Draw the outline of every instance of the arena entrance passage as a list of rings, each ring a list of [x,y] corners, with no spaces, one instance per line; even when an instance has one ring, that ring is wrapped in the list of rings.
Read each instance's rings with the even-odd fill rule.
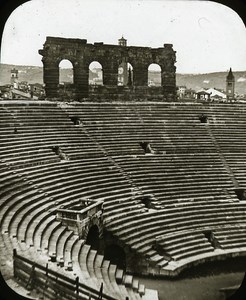
[[[98,250],[100,246],[100,244],[99,229],[97,225],[92,225],[89,230],[87,236],[86,243],[90,245],[93,250]]]
[[[43,47],[39,52],[42,57],[45,89],[47,98],[59,98],[59,66],[61,61],[68,60],[71,64],[73,68],[73,81],[71,86],[67,86],[67,88],[71,87],[71,91],[67,94],[75,100],[77,100],[90,97],[92,92],[89,94],[89,69],[92,62],[95,61],[100,63],[102,72],[101,78],[94,78],[92,83],[96,84],[103,83],[103,86],[99,85],[96,89],[93,86],[93,91],[94,95],[101,95],[112,98],[121,93],[132,95],[136,98],[141,97],[157,95],[162,96],[164,100],[174,100],[176,95],[176,69],[175,65],[176,59],[176,53],[173,49],[173,44],[166,44],[162,47],[158,48],[127,46],[126,43],[117,45],[112,45],[101,43],[88,44],[86,39],[75,39],[52,37],[47,37]],[[157,64],[160,68],[160,85],[154,92],[152,87],[148,87],[148,67],[152,64]],[[132,66],[127,71],[128,79],[122,82],[123,86],[118,86],[119,68],[123,62],[128,63]]]
[[[105,247],[104,254],[104,256],[106,260],[110,260],[111,263],[116,265],[121,269],[125,270],[126,268],[126,255],[123,248],[115,244],[111,244],[111,245]]]
[[[240,201],[245,201],[246,199],[246,192],[245,188],[236,188],[235,191],[235,193],[237,197]]]
[[[143,141],[139,143],[139,144],[144,151],[145,154],[153,154],[155,153],[151,146],[150,142]]]
[[[75,124],[74,125],[80,126],[78,125],[81,125],[82,122],[81,121],[79,116],[72,116],[70,117],[71,121]]]

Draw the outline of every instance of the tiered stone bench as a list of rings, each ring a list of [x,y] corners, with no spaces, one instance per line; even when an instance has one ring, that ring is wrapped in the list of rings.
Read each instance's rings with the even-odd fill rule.
[[[27,173],[30,177],[27,167],[25,172],[20,175],[19,171],[5,165],[1,161],[2,175],[1,180],[3,184],[1,199],[2,210],[1,227],[2,232],[8,246],[7,251],[10,257],[7,261],[11,260],[11,253],[14,248],[20,250],[20,247],[24,247],[24,254],[32,253],[33,261],[38,261],[37,256],[42,260],[48,259],[52,261],[56,261],[69,272],[71,272],[87,282],[88,286],[100,289],[101,283],[104,283],[104,291],[110,295],[114,295],[118,299],[125,299],[125,297],[130,297],[130,299],[140,299],[140,292],[128,284],[123,282],[118,285],[112,272],[113,268],[116,272],[117,267],[109,263],[107,268],[102,274],[102,279],[95,276],[97,268],[94,269],[94,261],[91,257],[92,253],[96,257],[97,253],[89,248],[88,259],[80,261],[80,258],[87,258],[82,253],[87,246],[83,240],[79,240],[79,237],[69,230],[59,222],[55,220],[54,210],[57,204],[55,198],[49,197],[48,193],[40,189],[35,181],[35,175],[30,182]],[[91,160],[92,166],[84,165],[87,170],[95,168],[96,164],[95,160]],[[45,167],[45,165],[39,165],[31,168],[33,170],[40,167]],[[90,272],[85,276],[84,268],[87,268]],[[22,188],[19,192],[15,191],[18,185]],[[30,183],[35,188],[30,190]],[[64,202],[66,208],[69,204],[68,202]],[[97,174],[98,181],[101,174]],[[108,165],[106,158],[104,164]],[[64,199],[58,202],[63,203]],[[50,185],[54,184],[51,180]],[[102,176],[106,176],[103,172]],[[7,202],[9,206],[5,206]],[[6,183],[6,188],[3,187]],[[109,197],[113,196],[110,193]],[[29,196],[29,203],[27,200]],[[79,254],[78,258],[75,257]]]
[[[244,140],[245,124],[245,110],[242,104],[165,103],[134,102],[130,103],[69,103],[65,105],[50,102],[2,101],[0,105],[0,133],[1,137],[0,154],[0,185],[0,222],[2,237],[9,252],[14,246],[25,252],[38,253],[41,259],[49,259],[60,266],[64,272],[77,275],[98,288],[102,281],[108,293],[123,297],[128,296],[132,299],[137,299],[144,294],[144,287],[131,277],[88,246],[73,232],[57,221],[55,215],[56,209],[62,205],[66,207],[84,197],[96,200],[104,200],[104,229],[143,260],[148,261],[149,267],[140,271],[147,274],[174,276],[187,267],[209,260],[218,259],[229,256],[245,255],[246,248],[244,230],[246,226],[246,202],[237,198],[235,188],[245,186]],[[208,123],[202,124],[198,118],[202,113],[208,115]],[[73,117],[79,118],[78,124],[73,124]],[[143,148],[143,142],[148,144],[149,151]],[[150,199],[148,205],[145,201],[146,197]]]

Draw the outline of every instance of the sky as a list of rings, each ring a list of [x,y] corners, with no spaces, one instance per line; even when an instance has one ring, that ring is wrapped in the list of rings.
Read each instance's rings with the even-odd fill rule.
[[[178,73],[204,73],[222,71],[227,71],[231,66],[234,71],[246,71],[246,30],[243,22],[237,13],[228,7],[218,3],[207,1],[191,1],[185,0],[181,1],[153,0],[33,0],[18,7],[10,16],[6,23],[2,39],[0,62],[8,64],[42,66],[41,56],[37,52],[42,48],[47,36],[87,39],[88,43],[101,42],[108,44],[118,44],[118,39],[123,35],[127,40],[128,46],[145,46],[154,48],[163,47],[163,43],[171,43],[176,53],[176,65]]]

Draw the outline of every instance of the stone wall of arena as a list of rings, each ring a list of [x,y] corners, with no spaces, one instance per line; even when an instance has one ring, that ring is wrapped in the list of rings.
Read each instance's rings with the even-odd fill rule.
[[[100,43],[88,44],[86,39],[72,39],[52,37],[47,37],[43,49],[39,50],[39,54],[42,55],[42,60],[44,69],[44,81],[47,98],[59,98],[59,65],[61,61],[65,59],[70,61],[73,66],[73,72],[74,81],[69,91],[72,98],[78,100],[85,98],[92,98],[100,97],[114,99],[122,99],[129,100],[138,98],[147,99],[154,95],[164,100],[174,100],[176,95],[176,69],[175,65],[176,59],[176,53],[173,49],[172,44],[164,44],[164,47],[156,48],[129,46],[111,45]],[[119,65],[124,61],[129,62],[133,68],[132,86],[127,87],[118,86],[118,71]],[[103,75],[103,86],[99,87],[89,87],[89,66],[92,61],[97,61],[102,65]],[[148,87],[148,66],[153,63],[158,64],[161,69],[161,87]]]

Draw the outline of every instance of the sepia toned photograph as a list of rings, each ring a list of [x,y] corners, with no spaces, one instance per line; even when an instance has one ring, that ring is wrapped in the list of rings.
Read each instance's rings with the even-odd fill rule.
[[[233,7],[214,1],[178,0],[30,0],[15,5],[7,14],[7,1],[0,5],[0,16],[7,15],[1,38],[0,67],[0,268],[3,299],[72,300],[246,300],[246,34],[245,21]]]

